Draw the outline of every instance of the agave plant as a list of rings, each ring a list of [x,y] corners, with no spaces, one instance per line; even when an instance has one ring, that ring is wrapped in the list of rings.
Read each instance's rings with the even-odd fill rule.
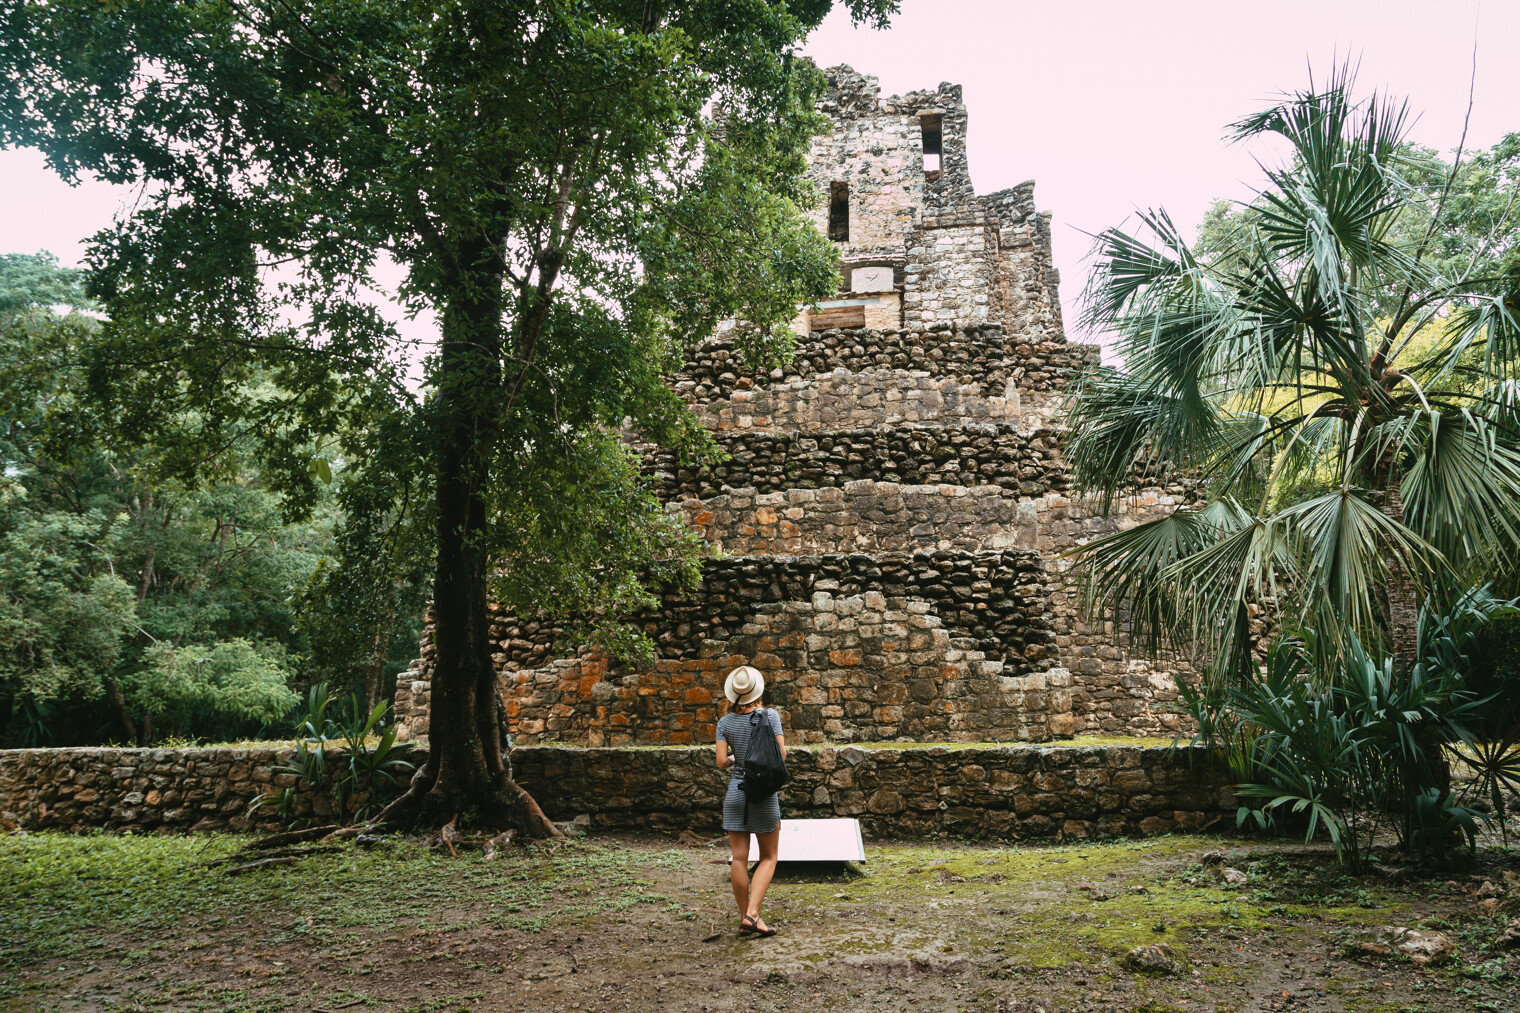
[[[1261,673],[1248,675],[1228,691],[1224,710],[1237,722],[1254,730],[1253,779],[1237,786],[1238,796],[1265,800],[1258,810],[1243,805],[1237,817],[1264,825],[1275,811],[1286,809],[1306,816],[1306,839],[1324,830],[1342,861],[1355,871],[1363,867],[1379,826],[1393,831],[1402,850],[1425,860],[1441,860],[1459,844],[1473,844],[1480,815],[1456,803],[1450,794],[1445,751],[1473,744],[1469,722],[1487,702],[1464,688],[1461,673],[1421,663],[1398,675],[1391,658],[1372,658],[1353,635],[1326,690],[1308,678],[1311,652],[1304,641],[1283,640],[1273,646]]]
[[[1324,87],[1295,94],[1232,127],[1235,139],[1286,142],[1288,157],[1235,216],[1223,251],[1203,256],[1188,245],[1164,210],[1146,214],[1135,234],[1111,228],[1098,236],[1095,269],[1085,296],[1087,326],[1114,334],[1123,365],[1091,371],[1071,392],[1067,449],[1077,490],[1110,507],[1125,492],[1137,463],[1177,466],[1206,479],[1206,503],[1090,543],[1081,552],[1082,600],[1095,616],[1124,615],[1136,649],[1197,651],[1216,677],[1241,676],[1255,666],[1248,645],[1250,610],[1270,598],[1287,626],[1320,630],[1314,673],[1332,672],[1355,636],[1375,651],[1389,650],[1402,672],[1415,662],[1419,610],[1436,588],[1520,559],[1520,258],[1506,248],[1514,217],[1459,258],[1432,254],[1452,214],[1447,205],[1455,170],[1434,186],[1431,161],[1410,153],[1407,106],[1378,95],[1355,102],[1350,72],[1341,71]]]
[[[297,735],[290,758],[272,768],[279,773],[293,775],[309,788],[327,791],[339,821],[362,820],[376,810],[381,799],[393,796],[404,780],[414,772],[415,766],[400,756],[395,727],[386,721],[391,704],[383,699],[367,710],[357,696],[350,694],[342,701],[324,681],[311,687],[306,702],[294,719]],[[272,791],[255,799],[248,812],[274,805],[281,819],[287,818],[295,800],[295,792],[288,787],[280,792]],[[340,739],[344,748],[333,748]]]

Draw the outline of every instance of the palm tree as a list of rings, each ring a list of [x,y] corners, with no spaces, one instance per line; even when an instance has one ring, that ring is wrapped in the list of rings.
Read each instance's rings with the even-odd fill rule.
[[[1100,368],[1082,377],[1070,395],[1067,450],[1077,490],[1112,508],[1140,468],[1163,462],[1205,479],[1205,503],[1094,541],[1079,551],[1082,600],[1093,615],[1121,618],[1136,650],[1186,650],[1220,676],[1250,664],[1249,616],[1268,604],[1286,626],[1313,629],[1324,662],[1344,651],[1350,632],[1391,652],[1401,667],[1414,661],[1419,611],[1435,594],[1520,559],[1520,263],[1512,245],[1516,209],[1465,257],[1435,256],[1450,222],[1455,166],[1432,179],[1432,163],[1407,143],[1407,105],[1376,95],[1361,103],[1351,100],[1352,73],[1342,69],[1322,91],[1313,88],[1232,126],[1237,141],[1276,136],[1291,155],[1233,215],[1227,241],[1209,255],[1190,249],[1165,211],[1145,213],[1135,234],[1111,228],[1097,236],[1095,269],[1085,294],[1087,326],[1116,335],[1122,368]]]

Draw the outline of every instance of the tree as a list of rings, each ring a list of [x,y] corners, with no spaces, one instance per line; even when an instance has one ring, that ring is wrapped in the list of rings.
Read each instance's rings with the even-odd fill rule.
[[[283,524],[277,502],[235,448],[222,454],[222,477],[193,489],[151,479],[157,465],[151,454],[123,452],[101,437],[101,419],[78,391],[84,384],[81,362],[100,336],[100,318],[81,288],[82,272],[60,267],[50,255],[0,256],[0,325],[9,353],[0,363],[0,663],[0,704],[8,717],[0,743],[40,745],[127,739],[146,745],[161,735],[245,734],[284,716],[295,703],[287,648],[297,647],[290,607],[291,594],[321,560],[331,520],[323,515],[304,525]]]
[[[1520,267],[1515,144],[1508,140],[1487,157],[1433,169],[1430,155],[1407,144],[1406,107],[1379,95],[1354,102],[1351,75],[1343,70],[1323,90],[1300,92],[1233,127],[1237,141],[1276,136],[1292,153],[1250,202],[1206,222],[1203,248],[1190,248],[1164,211],[1143,214],[1144,234],[1108,229],[1097,240],[1097,264],[1085,296],[1088,325],[1117,333],[1122,364],[1084,377],[1071,395],[1067,451],[1078,488],[1112,505],[1138,458],[1165,460],[1208,479],[1207,503],[1090,543],[1082,552],[1083,601],[1098,614],[1126,614],[1131,635],[1143,649],[1202,650],[1219,677],[1250,665],[1249,616],[1270,601],[1287,624],[1315,630],[1323,661],[1345,654],[1352,632],[1391,651],[1401,669],[1415,663],[1419,608],[1444,588],[1484,582],[1479,575],[1513,564],[1520,553],[1520,426],[1515,397],[1520,354]]]
[[[427,588],[426,571],[431,541],[414,525],[406,523],[405,511],[395,509],[395,490],[365,481],[343,481],[337,496],[345,516],[335,533],[332,555],[323,561],[302,590],[298,600],[297,621],[320,677],[334,685],[360,683],[366,712],[395,691],[384,683],[416,657],[421,637]]]
[[[649,582],[693,574],[692,545],[646,490],[616,432],[626,423],[693,454],[708,447],[690,412],[659,380],[684,347],[727,317],[747,320],[748,350],[759,359],[784,354],[794,309],[835,289],[835,252],[798,211],[815,197],[801,173],[822,77],[791,50],[825,16],[833,0],[530,0],[509,4],[465,0],[166,3],[103,6],[96,0],[0,0],[0,142],[40,146],[57,171],[144,184],[145,205],[91,247],[92,287],[110,316],[90,382],[122,434],[145,439],[188,411],[201,421],[168,463],[189,472],[215,465],[215,449],[238,437],[259,440],[265,469],[297,512],[314,500],[310,447],[336,439],[348,459],[428,504],[434,544],[435,661],[428,759],[388,819],[469,811],[553,830],[512,778],[501,744],[486,614],[493,564],[504,565],[493,590],[509,604],[608,618],[649,597]],[[436,311],[441,337],[424,359],[424,397],[402,383],[403,349],[367,297],[380,256],[405,267],[399,295],[411,309]],[[892,0],[847,0],[856,20],[884,21]],[[266,369],[279,393],[250,392],[248,378]],[[388,404],[376,395],[375,376],[391,378]]]

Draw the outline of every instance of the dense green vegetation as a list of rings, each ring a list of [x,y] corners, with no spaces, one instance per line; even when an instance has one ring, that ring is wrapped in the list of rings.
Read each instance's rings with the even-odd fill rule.
[[[317,516],[329,457],[349,461],[342,559],[380,559],[383,575],[323,576],[333,615],[390,614],[402,603],[372,592],[404,583],[428,545],[436,619],[429,759],[392,816],[470,811],[554,832],[511,778],[497,707],[487,596],[520,611],[586,617],[585,634],[631,655],[648,645],[616,618],[650,599],[654,586],[693,580],[700,543],[639,484],[636,458],[617,436],[624,425],[700,457],[712,443],[661,374],[723,319],[742,319],[741,342],[756,361],[786,355],[795,308],[836,290],[838,253],[802,213],[817,196],[800,170],[811,136],[824,125],[814,106],[824,78],[794,51],[835,0],[595,0],[369,2],[105,4],[90,0],[0,1],[0,74],[16,91],[0,104],[0,144],[37,146],[65,178],[85,173],[142,186],[145,196],[132,215],[94,239],[89,286],[105,316],[86,369],[99,420],[127,443],[157,443],[156,474],[192,485],[227,474],[226,452],[245,453],[291,520]],[[436,312],[441,338],[424,358],[421,391],[405,383],[409,352],[369,299],[380,257],[405,269],[398,296],[409,309]],[[855,20],[883,24],[894,0],[846,0]]]
[[[113,438],[89,392],[84,367],[101,336],[102,321],[82,289],[82,272],[61,268],[47,255],[0,256],[0,328],[8,351],[0,362],[0,737],[0,747],[122,741],[144,744],[168,738],[237,738],[269,729],[283,735],[299,689],[316,678],[362,687],[378,642],[382,666],[392,673],[415,654],[421,619],[421,580],[399,583],[405,605],[375,622],[330,588],[351,574],[333,541],[343,469],[320,489],[316,508],[302,520],[291,520],[249,456],[236,443],[219,453],[215,473],[191,484],[164,473],[162,457],[176,430],[134,445]]]
[[[1137,458],[1170,465],[1203,480],[1203,502],[1088,544],[1080,550],[1084,602],[1095,616],[1124,615],[1133,643],[1155,654],[1171,650],[1202,662],[1206,686],[1189,702],[1206,738],[1223,746],[1261,824],[1289,810],[1305,815],[1309,834],[1324,828],[1350,863],[1359,865],[1381,820],[1413,855],[1438,857],[1473,834],[1477,817],[1451,790],[1450,758],[1477,763],[1494,808],[1520,781],[1520,670],[1505,662],[1503,645],[1512,636],[1520,525],[1520,136],[1450,164],[1408,143],[1406,105],[1382,95],[1356,99],[1350,73],[1342,70],[1322,89],[1302,92],[1233,126],[1236,139],[1285,141],[1291,154],[1249,202],[1215,209],[1196,244],[1187,244],[1164,211],[1143,215],[1146,234],[1103,231],[1086,300],[1088,325],[1116,333],[1124,365],[1094,371],[1072,391],[1068,446],[1076,487],[1110,505],[1120,496]]]

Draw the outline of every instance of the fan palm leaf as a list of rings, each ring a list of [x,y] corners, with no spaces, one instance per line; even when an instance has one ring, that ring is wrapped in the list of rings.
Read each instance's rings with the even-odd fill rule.
[[[1249,611],[1274,598],[1282,618],[1320,630],[1317,651],[1333,656],[1356,636],[1409,654],[1418,601],[1451,574],[1520,560],[1520,253],[1459,272],[1426,255],[1446,194],[1431,192],[1429,167],[1407,154],[1408,105],[1387,96],[1353,99],[1354,74],[1343,66],[1321,87],[1299,92],[1233,126],[1237,141],[1273,136],[1287,142],[1288,156],[1243,209],[1224,255],[1196,256],[1164,210],[1141,213],[1137,229],[1101,232],[1084,308],[1087,326],[1113,334],[1123,365],[1090,372],[1069,392],[1067,449],[1077,494],[1093,497],[1108,512],[1136,484],[1137,466],[1170,465],[1205,482],[1203,503],[1092,542],[1077,551],[1083,603],[1095,617],[1118,618],[1138,648],[1205,652],[1216,670],[1240,672],[1250,668]]]

